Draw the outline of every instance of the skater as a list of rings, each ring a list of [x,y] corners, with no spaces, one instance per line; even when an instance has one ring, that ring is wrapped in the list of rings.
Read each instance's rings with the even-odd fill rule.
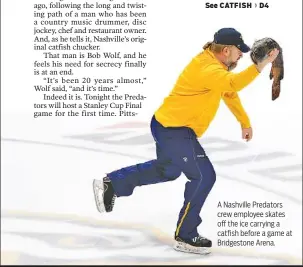
[[[152,117],[150,125],[152,135],[155,142],[157,159],[126,167],[110,172],[102,179],[93,181],[95,200],[99,212],[112,212],[116,198],[130,196],[136,187],[146,185],[172,181],[176,179],[183,173],[189,181],[185,184],[184,203],[180,211],[174,235],[175,241],[175,249],[180,251],[198,253],[208,253],[207,248],[212,247],[212,241],[198,234],[198,226],[203,222],[199,215],[204,203],[216,180],[216,174],[212,164],[198,140],[208,128],[216,113],[222,99],[238,121],[242,132],[242,138],[248,141],[252,138],[252,130],[249,119],[242,105],[237,92],[249,85],[262,71],[266,65],[273,62],[280,51],[275,50],[265,59],[257,65],[253,63],[243,71],[237,74],[231,72],[236,66],[243,54],[249,52],[250,48],[245,44],[239,32],[233,28],[224,28],[215,33],[213,41],[206,43],[201,52],[192,59],[182,72],[170,94],[165,98],[162,104]]]

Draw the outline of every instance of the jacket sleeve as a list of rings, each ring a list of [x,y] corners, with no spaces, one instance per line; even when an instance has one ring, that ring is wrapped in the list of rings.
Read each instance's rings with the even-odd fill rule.
[[[242,128],[247,128],[251,127],[251,124],[248,116],[245,111],[243,107],[240,99],[237,92],[226,92],[222,94],[222,98],[225,103],[229,109],[240,123]]]
[[[222,93],[223,92],[237,92],[241,90],[251,83],[256,77],[260,74],[255,65],[253,64],[244,70],[238,73],[234,73],[229,71],[225,69],[221,66],[217,64],[213,64],[208,66],[204,69],[202,74],[204,83],[207,88],[213,90],[218,90]]]

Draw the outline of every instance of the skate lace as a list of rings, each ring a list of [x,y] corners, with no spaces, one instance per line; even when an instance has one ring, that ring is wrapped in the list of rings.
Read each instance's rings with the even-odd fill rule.
[[[111,200],[111,204],[110,202],[112,209],[115,203],[116,197],[118,197],[114,194]],[[103,178],[103,180],[104,184],[111,183],[110,179],[106,176],[106,177]]]
[[[113,197],[111,201],[111,206],[113,207],[115,203],[116,197],[118,196],[114,195],[113,196]]]
[[[205,240],[206,240],[206,238],[202,236],[198,235],[199,236],[195,237],[192,239],[194,243],[195,242]]]

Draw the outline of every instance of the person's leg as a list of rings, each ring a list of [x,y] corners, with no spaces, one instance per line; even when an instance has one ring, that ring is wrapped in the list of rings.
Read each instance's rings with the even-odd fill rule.
[[[185,184],[184,203],[179,215],[175,235],[184,240],[191,240],[196,237],[199,236],[197,228],[201,224],[202,220],[200,214],[202,208],[208,195],[212,188],[216,180],[216,174],[212,164],[206,154],[204,150],[196,138],[189,139],[187,161],[183,166],[182,170],[187,178],[190,180]]]
[[[128,196],[132,195],[135,188],[139,186],[154,184],[170,181],[177,179],[181,174],[180,168],[172,163],[171,159],[165,157],[164,153],[157,147],[157,159],[152,160],[119,169],[107,174],[107,176],[110,180],[113,186],[115,193],[117,197]]]
[[[170,158],[169,147],[163,148],[162,143],[165,143],[165,136],[167,129],[158,123],[153,116],[151,123],[151,131],[156,143],[156,149],[157,159],[122,168],[109,173],[102,180],[94,179],[93,182],[93,187],[96,206],[99,212],[112,212],[116,197],[130,196],[138,185],[139,186],[159,183],[176,180],[181,174],[180,167],[174,163],[172,159]],[[174,146],[178,146],[178,142],[172,145]]]
[[[145,162],[122,168],[106,174],[111,182],[117,197],[128,196],[132,195],[134,189],[139,186],[154,184],[175,180],[181,175],[181,171],[179,167],[173,162],[169,153],[164,149],[160,146],[159,140],[164,141],[162,137],[163,133],[163,128],[153,117],[150,125],[152,134],[155,141],[156,147],[156,151],[157,159],[152,160]]]

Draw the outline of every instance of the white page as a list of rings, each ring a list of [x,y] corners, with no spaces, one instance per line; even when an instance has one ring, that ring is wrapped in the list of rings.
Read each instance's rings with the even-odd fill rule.
[[[155,1],[109,0],[90,1],[2,0],[1,5],[1,174],[1,201],[2,205],[1,232],[1,263],[6,264],[63,264],[67,263],[86,264],[228,264],[302,264],[302,50],[302,0],[285,1],[280,0],[251,1],[251,8],[238,1],[235,6],[226,1]],[[178,77],[193,57],[200,53],[204,44],[213,40],[215,32],[224,27],[232,27],[238,30],[247,44],[252,46],[255,40],[267,37],[275,39],[283,49],[285,74],[281,84],[281,96],[275,101],[271,100],[272,81],[269,77],[271,64],[267,65],[260,75],[238,94],[250,119],[254,135],[250,142],[242,141],[240,124],[222,101],[214,119],[205,133],[198,139],[215,168],[216,182],[205,203],[200,214],[202,221],[197,230],[213,242],[213,252],[208,256],[179,253],[172,248],[179,213],[183,204],[185,184],[188,180],[183,172],[175,181],[138,187],[131,196],[117,198],[113,212],[100,214],[96,208],[92,187],[93,179],[102,179],[107,173],[156,158],[155,144],[150,131],[150,119],[174,87]],[[255,212],[282,212],[286,217],[272,218],[236,218],[234,212],[247,212],[245,216],[254,216]],[[224,230],[239,231],[259,231],[261,236],[222,236]],[[238,73],[252,64],[249,53],[243,56],[234,72]],[[281,208],[269,207],[252,208],[254,201],[260,203],[281,203]],[[254,241],[252,246],[230,246],[226,241]],[[219,203],[246,203],[244,208],[219,207]],[[260,222],[280,222],[274,229],[268,224],[250,224]],[[221,212],[231,212],[233,218],[221,217]],[[92,25],[72,25],[72,21],[81,21]],[[126,20],[129,24],[108,26]],[[114,58],[106,59],[104,53],[112,53]],[[272,242],[256,245],[258,239]],[[110,33],[100,31],[110,28],[117,30]],[[51,91],[59,86],[67,91]],[[125,59],[125,53],[136,57]],[[85,91],[72,91],[77,86]],[[130,12],[137,12],[137,16],[130,17]],[[39,87],[50,91],[38,91]],[[271,234],[284,235],[267,237]]]

